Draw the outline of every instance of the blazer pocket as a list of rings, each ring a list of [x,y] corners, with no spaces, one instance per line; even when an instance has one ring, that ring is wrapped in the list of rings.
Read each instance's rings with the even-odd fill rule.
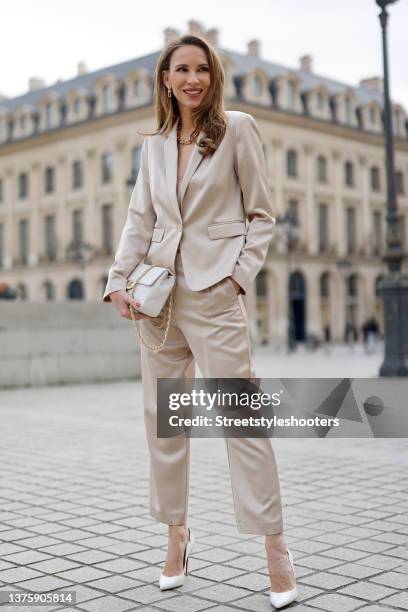
[[[216,239],[221,238],[238,236],[247,234],[247,229],[246,225],[244,221],[228,221],[224,222],[221,222],[208,225],[208,233],[210,239]]]
[[[164,228],[154,228],[153,231],[151,241],[154,242],[159,242],[162,240],[164,233]]]

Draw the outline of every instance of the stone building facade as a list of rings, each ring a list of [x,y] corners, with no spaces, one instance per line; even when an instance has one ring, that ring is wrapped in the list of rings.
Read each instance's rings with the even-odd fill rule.
[[[271,196],[278,221],[266,263],[246,298],[255,342],[286,343],[290,312],[296,341],[304,341],[311,335],[342,340],[347,320],[358,329],[373,314],[383,328],[379,281],[386,270],[382,259],[385,241],[386,183],[383,140],[381,79],[363,79],[358,86],[350,86],[315,74],[310,56],[301,57],[299,68],[288,68],[262,59],[259,41],[250,40],[245,54],[228,51],[219,46],[217,30],[205,30],[199,22],[189,21],[189,31],[206,37],[220,53],[226,74],[225,107],[253,114],[261,130],[270,181]],[[30,79],[28,92],[16,98],[0,97],[0,282],[15,288],[18,298],[33,302],[80,300],[99,301],[126,216],[130,193],[138,173],[143,132],[154,128],[153,101],[153,73],[160,51],[90,73],[81,61],[75,78],[48,86],[39,78]],[[406,248],[408,201],[408,136],[406,114],[402,105],[393,103],[396,173],[401,234]],[[180,33],[169,28],[164,32],[166,40]]]

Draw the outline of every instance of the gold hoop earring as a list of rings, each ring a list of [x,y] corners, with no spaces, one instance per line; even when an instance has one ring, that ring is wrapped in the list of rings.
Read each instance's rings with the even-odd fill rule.
[[[168,90],[168,93],[167,94],[170,99],[172,95],[172,91],[170,87]]]

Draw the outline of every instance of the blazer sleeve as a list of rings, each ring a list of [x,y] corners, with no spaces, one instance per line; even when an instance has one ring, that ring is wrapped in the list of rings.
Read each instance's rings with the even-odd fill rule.
[[[150,191],[148,167],[148,137],[143,142],[141,153],[141,165],[135,185],[133,189],[128,209],[127,218],[123,228],[113,263],[109,270],[108,279],[102,300],[106,302],[112,301],[108,294],[126,288],[127,278],[132,271],[144,258],[149,248],[156,218]]]
[[[266,163],[259,129],[253,117],[247,113],[243,113],[236,125],[236,140],[235,169],[241,189],[243,205],[246,217],[249,222],[245,243],[237,260],[231,276],[241,287],[244,293],[248,291],[253,281],[264,264],[276,221],[273,210],[268,182]]]

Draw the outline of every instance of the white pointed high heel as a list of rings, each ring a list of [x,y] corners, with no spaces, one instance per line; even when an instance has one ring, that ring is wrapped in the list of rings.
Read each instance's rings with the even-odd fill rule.
[[[295,588],[291,590],[282,592],[278,592],[270,591],[270,601],[273,606],[278,609],[283,607],[291,603],[297,599],[298,595],[298,591],[296,585]],[[291,552],[288,548],[287,552],[292,569],[295,578],[293,561],[293,557]]]
[[[173,576],[166,576],[161,573],[159,583],[161,591],[162,590],[172,589],[181,586],[184,582],[184,578],[188,573],[188,559],[191,552],[193,548],[195,542],[195,538],[193,532],[188,527],[189,537],[184,553],[183,562],[183,571],[181,574]]]

